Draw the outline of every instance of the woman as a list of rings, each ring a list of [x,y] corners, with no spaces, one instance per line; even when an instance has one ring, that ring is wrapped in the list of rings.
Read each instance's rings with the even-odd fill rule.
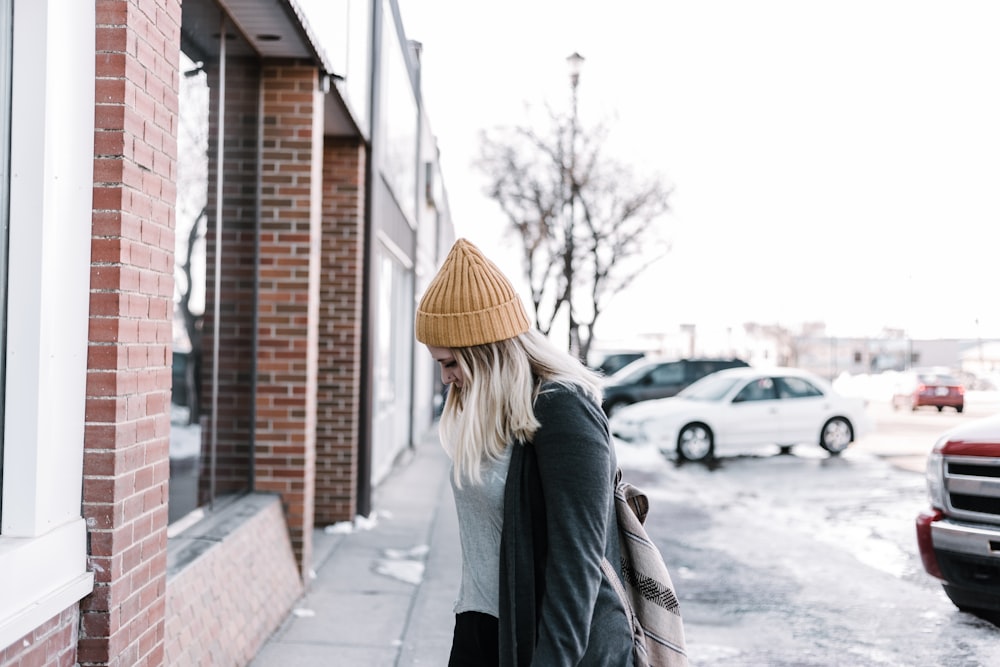
[[[558,350],[530,326],[522,304],[506,276],[469,241],[459,238],[421,300],[416,316],[416,335],[440,366],[442,382],[450,386],[440,422],[441,440],[453,460],[452,480],[459,523],[463,566],[449,666],[514,665],[627,667],[632,665],[631,631],[620,600],[601,570],[602,559],[621,562],[612,495],[617,460],[600,403],[599,378],[569,354]]]

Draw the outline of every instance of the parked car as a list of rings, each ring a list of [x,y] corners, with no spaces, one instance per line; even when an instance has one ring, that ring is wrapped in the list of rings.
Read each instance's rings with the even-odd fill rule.
[[[593,369],[605,376],[610,376],[627,365],[635,361],[644,357],[646,353],[639,351],[631,352],[619,352],[607,354],[595,368]]]
[[[622,408],[610,418],[611,433],[625,442],[652,444],[669,457],[675,452],[681,460],[702,461],[723,453],[741,451],[747,448],[773,444],[784,448],[803,443],[817,444],[832,455],[838,455],[871,428],[872,422],[867,413],[865,399],[841,395],[824,379],[810,372],[793,368],[758,369],[754,368],[735,368],[716,372],[692,384],[674,397],[644,402]]]
[[[646,357],[629,364],[614,374],[605,379],[603,387],[603,408],[610,417],[619,409],[634,403],[673,396],[686,387],[705,376],[723,369],[749,366],[745,361],[735,358],[706,358],[678,359],[650,358]]]
[[[930,507],[916,517],[917,541],[924,569],[942,582],[945,593],[959,609],[976,612],[1000,612],[1000,413],[953,428],[940,437],[927,459],[926,478]]]
[[[961,413],[964,409],[964,399],[965,389],[963,384],[957,377],[946,370],[938,369],[915,369],[902,374],[900,382],[896,385],[892,399],[892,407],[897,410],[904,406],[914,411],[923,406],[933,406],[940,412],[947,406]]]

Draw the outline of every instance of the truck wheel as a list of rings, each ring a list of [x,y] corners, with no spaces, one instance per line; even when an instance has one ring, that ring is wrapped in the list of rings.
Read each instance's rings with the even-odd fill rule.
[[[704,461],[712,456],[714,452],[714,441],[712,431],[704,424],[694,423],[685,426],[679,433],[677,444],[677,451],[680,458],[686,461]]]
[[[837,455],[844,451],[853,440],[853,430],[849,422],[844,417],[832,417],[824,426],[821,431],[820,446],[833,455]]]

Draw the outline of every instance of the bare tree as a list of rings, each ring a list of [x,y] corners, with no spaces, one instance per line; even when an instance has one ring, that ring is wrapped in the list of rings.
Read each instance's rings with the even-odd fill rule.
[[[537,329],[548,335],[561,312],[568,318],[569,349],[583,361],[587,361],[595,325],[614,296],[624,290],[646,269],[670,249],[658,231],[668,207],[669,188],[660,177],[638,178],[628,166],[605,156],[603,150],[608,133],[605,124],[584,131],[577,126],[575,113],[569,118],[548,110],[548,125],[541,133],[525,125],[494,128],[481,133],[479,158],[475,166],[487,177],[486,194],[497,203],[520,242],[524,275],[528,281]]]

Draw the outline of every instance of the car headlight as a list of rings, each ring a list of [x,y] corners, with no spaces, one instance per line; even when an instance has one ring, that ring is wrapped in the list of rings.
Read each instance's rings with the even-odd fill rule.
[[[943,471],[943,457],[939,451],[935,451],[928,455],[926,466],[926,479],[929,502],[933,507],[943,509],[945,508],[945,493]]]
[[[664,423],[660,420],[654,417],[637,420],[634,425],[637,441],[643,443],[656,443],[664,437]]]
[[[637,443],[643,443],[647,441],[647,436],[645,427],[648,420],[633,419],[625,417],[620,417],[611,421],[611,429],[613,434],[626,442]]]

